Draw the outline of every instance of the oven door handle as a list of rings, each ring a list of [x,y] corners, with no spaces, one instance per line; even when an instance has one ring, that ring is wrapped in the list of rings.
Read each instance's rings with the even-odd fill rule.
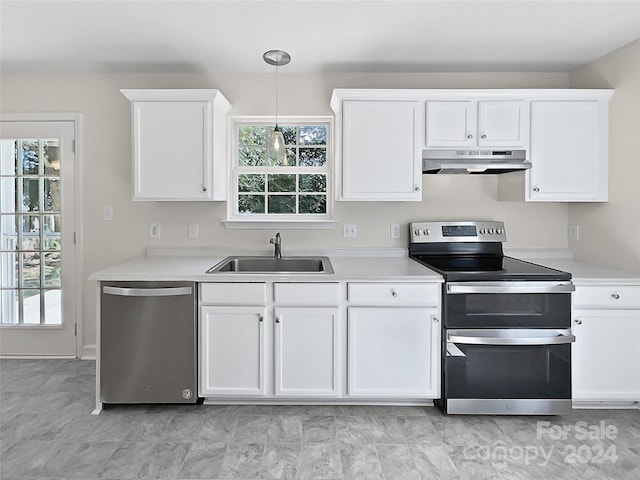
[[[518,282],[520,281],[512,281],[508,282],[451,282],[446,284],[446,294],[473,294],[477,293],[482,294],[505,293],[509,294],[528,293],[570,293],[575,291],[575,286],[570,282],[552,282],[530,281]]]
[[[490,329],[486,330],[472,330],[450,331],[447,334],[447,343],[451,343],[477,345],[510,345],[514,346],[521,345],[554,345],[567,344],[575,342],[575,337],[570,330],[499,330]]]

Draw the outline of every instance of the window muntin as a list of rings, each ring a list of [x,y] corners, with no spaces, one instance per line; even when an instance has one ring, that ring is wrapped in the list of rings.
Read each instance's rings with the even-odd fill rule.
[[[237,219],[275,220],[326,219],[330,218],[330,204],[328,200],[330,189],[330,142],[331,124],[329,119],[288,121],[279,126],[284,136],[286,149],[286,158],[283,162],[267,156],[266,142],[267,136],[273,128],[273,122],[266,121],[237,120],[234,125],[234,166],[232,170],[233,209],[230,216]]]

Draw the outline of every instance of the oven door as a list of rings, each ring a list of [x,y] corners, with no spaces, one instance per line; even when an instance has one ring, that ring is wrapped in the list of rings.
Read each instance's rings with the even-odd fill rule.
[[[445,330],[444,397],[448,413],[544,414],[567,413],[571,408],[571,344],[575,339],[569,329],[462,329],[458,330]]]
[[[571,312],[571,292],[576,289],[571,282],[523,281],[503,281],[501,282],[450,282],[446,285],[443,303],[445,328],[569,328]]]

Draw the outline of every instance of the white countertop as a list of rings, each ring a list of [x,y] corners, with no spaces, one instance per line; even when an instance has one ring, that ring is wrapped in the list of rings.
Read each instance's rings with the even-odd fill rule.
[[[375,251],[362,251],[351,256],[347,252],[341,251],[333,255],[328,250],[317,253],[306,252],[302,255],[318,255],[329,256],[335,274],[307,273],[267,274],[227,273],[206,274],[207,270],[231,254],[247,255],[247,251],[226,253],[212,251],[210,255],[203,255],[197,251],[191,251],[181,255],[174,255],[180,251],[175,248],[173,252],[167,251],[163,254],[152,253],[99,271],[90,275],[89,280],[106,281],[167,281],[186,280],[200,282],[225,281],[225,282],[268,281],[328,282],[345,280],[356,281],[411,281],[442,282],[442,277],[438,274],[405,256],[400,256],[398,252],[380,251],[378,256]]]
[[[330,256],[335,274],[267,274],[227,273],[209,274],[205,271],[230,255],[269,255],[271,250],[234,250],[215,248],[149,247],[146,255],[90,274],[89,280],[138,281],[186,280],[200,282],[223,281],[227,282],[260,281],[280,281],[321,282],[346,280],[355,281],[415,281],[442,282],[442,276],[406,257],[406,249],[346,249],[324,250],[299,249],[284,252],[283,256],[304,256],[313,255]],[[575,285],[605,284],[628,285],[640,285],[640,273],[600,266],[573,259],[568,251],[549,251],[549,256],[545,256],[545,251],[513,250],[504,254],[571,273]]]

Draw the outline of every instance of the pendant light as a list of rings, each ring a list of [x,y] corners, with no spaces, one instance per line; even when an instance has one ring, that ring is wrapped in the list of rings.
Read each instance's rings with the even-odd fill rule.
[[[284,138],[278,126],[278,67],[286,65],[290,62],[291,58],[289,54],[281,50],[270,50],[263,54],[264,61],[269,64],[276,67],[276,92],[275,101],[276,105],[275,124],[274,130],[267,135],[267,158],[271,159],[282,165],[286,164],[286,152]]]

